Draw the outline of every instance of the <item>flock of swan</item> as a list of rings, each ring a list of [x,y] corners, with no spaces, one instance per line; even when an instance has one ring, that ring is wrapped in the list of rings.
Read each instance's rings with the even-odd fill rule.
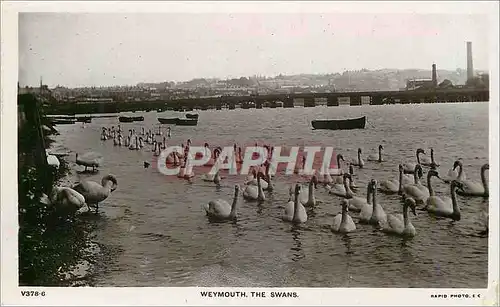
[[[334,217],[331,227],[334,232],[347,233],[356,231],[356,226],[349,212],[357,213],[359,223],[373,225],[382,231],[391,234],[408,237],[416,236],[416,230],[410,220],[409,211],[416,216],[417,205],[419,210],[427,211],[430,215],[459,221],[461,217],[460,207],[458,203],[457,194],[464,197],[478,197],[489,198],[489,191],[485,173],[489,168],[489,164],[484,164],[481,168],[481,183],[467,180],[461,159],[456,161],[451,169],[442,177],[438,171],[439,166],[434,159],[434,152],[432,148],[430,158],[419,156],[426,153],[420,147],[416,152],[416,163],[410,162],[398,165],[399,176],[394,179],[383,180],[379,182],[375,179],[371,179],[367,186],[366,197],[356,194],[358,189],[353,183],[353,166],[362,171],[365,165],[362,155],[362,150],[358,148],[358,154],[356,159],[346,163],[341,153],[337,155],[339,169],[335,170],[334,175],[324,169],[321,174],[314,172],[310,179],[307,193],[301,193],[303,189],[299,183],[289,189],[289,198],[285,205],[282,217],[283,221],[293,223],[306,223],[308,219],[308,210],[314,210],[318,205],[314,194],[318,184],[322,183],[329,194],[339,197],[342,211]],[[269,165],[264,164],[266,171],[251,174],[244,184],[243,198],[249,201],[263,201],[267,198],[264,191],[273,191],[271,177],[268,173]],[[238,200],[241,187],[237,184],[234,188],[234,195],[232,203],[221,199],[213,200],[204,205],[206,213],[210,219],[221,220],[234,220],[237,216]],[[402,214],[387,214],[382,205],[377,200],[377,192],[385,194],[400,194],[403,203]],[[431,179],[435,177],[449,184],[449,196],[441,197],[436,195]],[[366,160],[371,163],[384,163],[382,156],[383,145],[380,145],[378,154],[369,155]],[[423,185],[420,181],[424,174],[423,168],[428,168],[426,179],[428,185]],[[349,165],[349,172],[343,170],[343,165]],[[488,226],[482,233],[487,233]]]
[[[320,205],[316,200],[315,191],[320,183],[332,197],[340,198],[341,212],[334,217],[331,227],[334,232],[347,233],[355,231],[356,226],[350,213],[355,213],[359,223],[375,225],[381,231],[395,235],[412,237],[416,235],[416,230],[411,222],[409,213],[416,215],[417,207],[431,215],[458,221],[462,218],[457,194],[463,197],[489,197],[489,191],[485,173],[490,167],[487,163],[480,168],[481,182],[477,182],[467,179],[461,159],[455,161],[452,168],[443,175],[439,174],[439,165],[434,158],[434,150],[430,148],[430,157],[420,157],[426,153],[421,147],[416,150],[416,161],[399,164],[397,178],[384,180],[370,179],[366,187],[366,196],[361,195],[354,181],[354,168],[363,173],[365,163],[384,163],[382,152],[384,148],[380,144],[377,154],[368,155],[365,162],[362,156],[362,150],[358,149],[356,158],[346,162],[342,154],[337,154],[337,169],[330,172],[325,169],[321,172],[313,171],[308,178],[307,194],[299,183],[289,187],[289,198],[284,204],[283,221],[298,224],[307,222],[309,213]],[[213,199],[202,206],[210,220],[236,220],[240,195],[248,202],[262,202],[266,200],[267,194],[275,189],[275,175],[270,174],[270,160],[272,153],[271,147],[269,159],[259,167],[254,167],[244,181],[234,186],[234,195],[231,203],[223,199]],[[117,187],[117,178],[110,174],[103,177],[101,183],[90,181],[83,181],[71,187],[56,187],[48,198],[49,202],[77,210],[85,205],[94,207],[97,214],[99,203],[106,199]],[[167,141],[171,136],[171,130],[169,126],[165,136],[160,128],[146,131],[144,127],[140,133],[136,133],[135,129],[130,129],[127,137],[123,140],[122,128],[102,128],[101,140],[113,139],[114,146],[125,146],[132,150],[144,149],[147,144],[152,145],[153,156],[159,156],[160,151],[165,148]],[[402,201],[402,214],[387,214],[376,196],[379,192],[385,194],[399,194]],[[187,147],[182,144],[183,152],[172,153],[164,163],[182,165],[178,177],[192,181],[194,173],[185,173],[183,168],[188,154],[191,141],[187,140]],[[436,195],[432,182],[433,177],[449,184],[449,196],[443,197]],[[200,178],[204,181],[212,182],[219,186],[223,178],[218,170],[214,175],[202,174]],[[211,157],[208,165],[215,165],[221,151],[220,147],[211,150],[205,142],[205,147]],[[99,164],[97,160],[83,161],[77,156],[77,164],[95,168]],[[241,149],[234,144],[236,163],[242,164]],[[425,186],[421,181],[424,174],[424,169],[427,170]],[[164,138],[159,143],[156,139],[157,135]],[[305,165],[305,157],[302,158],[302,169]],[[145,162],[144,167],[148,167],[150,162]],[[300,165],[295,171],[300,171]]]

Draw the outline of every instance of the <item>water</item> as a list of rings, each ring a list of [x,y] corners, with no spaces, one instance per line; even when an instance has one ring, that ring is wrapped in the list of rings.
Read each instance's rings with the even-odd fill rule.
[[[71,182],[87,179],[99,182],[102,176],[110,172],[118,177],[118,189],[100,205],[100,215],[88,219],[98,225],[95,238],[103,254],[94,269],[91,284],[97,286],[255,286],[312,287],[487,287],[488,239],[477,234],[485,228],[480,223],[481,211],[488,212],[488,202],[480,198],[459,198],[462,214],[460,222],[434,218],[422,211],[410,216],[418,235],[409,240],[387,235],[376,230],[371,226],[357,224],[357,231],[344,236],[330,232],[333,217],[341,211],[340,198],[330,195],[319,185],[315,195],[320,203],[305,225],[293,226],[280,220],[284,205],[288,199],[288,182],[281,176],[277,176],[275,190],[262,205],[246,202],[240,197],[238,219],[235,223],[210,223],[201,206],[209,200],[219,198],[231,201],[234,183],[243,184],[243,177],[228,177],[219,189],[196,178],[192,184],[182,180],[168,180],[153,168],[143,169],[143,161],[153,161],[151,150],[132,151],[122,147],[115,147],[112,140],[100,141],[101,128],[119,124],[117,118],[96,118],[83,129],[80,124],[59,126],[58,144],[76,152],[97,151],[105,157],[99,174],[92,175],[74,174]],[[347,157],[355,157],[358,146],[362,148],[365,158],[367,153],[375,153],[379,144],[384,144],[386,162],[379,164],[368,162],[363,170],[355,170],[361,196],[366,192],[365,185],[372,178],[383,180],[397,177],[397,164],[403,161],[415,162],[415,148],[434,148],[436,161],[441,164],[440,171],[443,176],[457,158],[462,158],[468,179],[480,181],[479,169],[488,159],[488,103],[463,103],[459,104],[437,104],[244,110],[201,111],[197,127],[173,127],[171,144],[180,144],[191,138],[195,144],[228,145],[264,141],[270,144],[296,145],[319,144],[330,146]],[[310,121],[314,119],[358,117],[366,114],[368,121],[366,129],[349,131],[311,130]],[[156,117],[174,117],[174,112],[142,113],[146,121],[121,125],[125,129],[157,126]],[[378,194],[378,199],[387,213],[402,213],[400,197]],[[449,186],[433,179],[433,186],[438,195],[449,195]],[[350,213],[356,222],[357,213]]]

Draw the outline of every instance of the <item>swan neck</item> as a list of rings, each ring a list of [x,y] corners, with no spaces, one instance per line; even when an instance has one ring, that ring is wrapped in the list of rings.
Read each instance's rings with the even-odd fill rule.
[[[373,212],[375,212],[376,208],[376,192],[377,194],[376,189],[375,187],[372,192],[373,194],[372,193],[372,198]]]
[[[463,172],[463,168],[461,164],[459,164],[459,170],[457,178],[461,178],[459,177],[461,176]]]
[[[420,164],[420,160],[419,156],[420,152],[417,152],[416,156],[417,160],[417,163]]]
[[[418,184],[419,182],[418,175],[418,171],[415,171],[413,175],[414,177],[414,184]]]
[[[488,182],[487,182],[485,174],[486,170],[487,169],[483,168],[481,170],[481,179],[484,189],[486,195],[490,193],[489,192]]]
[[[408,205],[405,203],[403,207],[403,213],[404,227],[406,228],[408,225],[409,218],[408,213]]]
[[[261,199],[263,198],[263,192],[260,180],[261,180],[259,175],[258,177],[257,175],[257,180],[258,194],[258,198]]]
[[[299,193],[296,192],[295,195],[294,204],[294,208],[293,221],[296,221],[298,219],[299,205]]]
[[[357,157],[358,155],[358,164],[361,165],[361,154],[358,150]]]
[[[367,196],[366,201],[369,205],[370,202],[370,199],[372,191],[371,187],[369,185],[367,191]]]
[[[313,181],[311,180],[309,184],[308,191],[308,199],[309,201],[313,201],[314,197],[314,192]]]
[[[402,182],[403,178],[403,170],[400,170],[399,173],[399,185],[398,192],[402,192],[403,186]]]
[[[457,201],[456,196],[455,188],[456,190],[456,188],[452,183],[451,188],[451,197],[452,201],[453,211],[454,214],[458,214],[460,212]]]
[[[432,175],[431,177],[430,172],[427,177],[427,184],[429,192],[430,197],[431,196],[434,196],[434,192],[431,184],[431,179]]]
[[[343,224],[347,223],[347,214],[348,216],[347,210],[343,207],[342,211],[341,224],[341,225],[345,225]]]
[[[382,148],[379,147],[379,154],[378,152],[379,158],[378,159],[380,163],[382,160]]]
[[[235,216],[236,212],[237,203],[238,197],[238,192],[235,192],[235,193],[232,204],[231,209],[230,215],[231,217]]]
[[[434,156],[434,152],[432,150],[431,153],[431,163],[434,164],[435,164]]]

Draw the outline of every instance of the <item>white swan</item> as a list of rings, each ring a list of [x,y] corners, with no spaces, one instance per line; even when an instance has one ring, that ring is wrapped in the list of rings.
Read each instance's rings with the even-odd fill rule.
[[[434,190],[432,186],[431,178],[434,176],[440,179],[439,173],[435,170],[430,170],[428,173],[427,180],[427,184],[429,192],[429,196],[425,202],[426,206],[424,209],[425,211],[428,206],[433,205],[438,205],[441,203],[443,203],[443,199],[438,196],[436,196]]]
[[[285,206],[285,211],[282,217],[284,221],[295,223],[306,223],[308,216],[305,207],[301,204],[299,200],[299,196],[301,188],[298,183],[295,188],[294,200],[290,200]]]
[[[342,184],[336,183],[332,185],[327,185],[327,189],[328,189],[330,194],[333,194],[338,196],[345,197],[345,194],[346,196],[348,192],[346,189],[346,180],[349,179],[349,182],[348,187],[351,193],[353,193],[353,190],[357,190],[358,188],[354,183],[350,174],[346,174],[343,176],[337,176],[341,178],[342,178]],[[346,175],[350,175],[348,177],[344,176]]]
[[[247,185],[243,193],[243,197],[248,200],[254,201],[255,200],[261,201],[265,201],[265,197],[261,183],[262,182],[261,178],[262,174],[263,173],[257,173],[257,186],[251,185]]]
[[[426,166],[432,167],[435,168],[439,166],[440,165],[436,163],[434,159],[434,149],[432,148],[430,148],[431,156],[430,158],[426,157],[425,156],[420,159],[420,164]]]
[[[71,188],[67,187],[54,187],[51,192],[49,198],[44,194],[40,200],[42,203],[55,206],[57,210],[62,210],[69,213],[73,214],[81,208],[85,203],[85,199],[83,195]]]
[[[384,161],[382,157],[382,155],[383,145],[379,145],[378,148],[378,155],[374,154],[370,154],[367,158],[368,161],[381,162],[383,162]]]
[[[201,176],[202,180],[208,182],[212,182],[216,184],[216,185],[220,185],[221,179],[220,175],[220,171],[218,169],[215,174],[209,174],[211,173],[204,174]]]
[[[342,233],[347,233],[352,232],[356,230],[356,227],[352,219],[348,213],[349,210],[348,201],[349,200],[345,199],[343,200],[342,201],[342,213],[336,215],[334,218],[332,226],[332,231]]]
[[[461,161],[460,160],[456,160],[453,165],[453,167],[449,170],[447,174],[443,179],[445,183],[449,183],[453,180],[456,180],[461,182],[467,179],[466,175],[463,169],[463,165]],[[458,167],[458,172],[457,170]]]
[[[433,198],[433,201],[426,206],[425,208],[429,214],[442,217],[450,218],[458,222],[461,218],[461,213],[456,198],[456,189],[463,189],[463,185],[460,181],[453,180],[450,184],[450,191],[451,197]]]
[[[55,168],[55,169],[59,169],[60,165],[60,161],[59,160],[55,155],[47,154],[47,161],[48,165],[49,165]]]
[[[348,179],[351,180],[350,174],[344,174],[344,187],[341,189],[338,188],[338,185],[335,185],[334,188],[326,187],[329,189],[329,193],[334,195],[346,198],[350,201],[348,202],[349,206],[349,210],[356,212],[360,212],[363,206],[370,203],[370,197],[371,189],[368,185],[367,195],[366,199],[362,197],[355,196],[349,186],[347,182]]]
[[[380,191],[385,194],[394,194],[396,193],[401,194],[403,189],[403,168],[402,164],[399,164],[398,168],[399,172],[398,180],[386,180],[381,182],[380,185]]]
[[[118,145],[118,139],[116,135],[113,137],[113,145],[116,146]]]
[[[486,170],[489,170],[489,164],[484,164],[481,168],[480,175],[481,173],[481,183],[475,182],[471,180],[467,180],[461,181],[463,185],[462,189],[457,191],[457,194],[463,196],[489,197],[489,190],[488,183],[486,179],[485,174]]]
[[[362,152],[361,148],[358,148],[357,155],[357,159],[355,159],[351,160],[350,164],[357,167],[362,168],[364,167],[364,162],[362,158],[361,157]]]
[[[83,181],[73,186],[73,189],[83,195],[90,211],[90,205],[95,206],[95,211],[97,214],[99,202],[103,201],[116,189],[118,184],[115,175],[109,174],[102,178],[101,184],[93,181]]]
[[[315,190],[317,187],[317,179],[316,175],[313,175],[310,180],[308,187],[308,195],[304,195],[300,197],[300,203],[306,207],[312,207],[316,206]]]
[[[414,174],[414,183],[412,184],[407,184],[403,186],[403,192],[407,195],[413,198],[418,203],[425,203],[427,199],[429,196],[429,191],[424,187],[420,184],[418,176],[423,173],[422,172],[422,168],[421,167],[418,163],[415,167]]]
[[[129,147],[127,147],[131,150],[137,150],[139,149],[138,138],[136,135],[134,139],[136,140],[133,143],[131,140]]]
[[[409,221],[408,208],[411,209],[413,214],[416,215],[416,204],[414,199],[410,197],[404,199],[403,214],[397,214],[395,215],[391,214],[387,216],[387,223],[383,226],[382,231],[386,233],[406,237],[413,237],[416,235],[416,231],[410,220]]]
[[[345,162],[344,158],[341,153],[336,156],[337,163],[336,167],[338,168],[332,170],[334,176],[329,178],[333,179],[331,180],[333,181],[329,184],[342,184],[343,182],[343,176],[344,172],[342,168],[342,162]],[[330,176],[333,174],[329,172],[328,171],[328,175]]]
[[[377,181],[373,179],[371,181],[372,201],[372,206],[363,206],[360,213],[359,218],[360,223],[365,223],[373,225],[381,226],[387,222],[387,215],[381,205],[377,203]]]
[[[403,164],[404,169],[404,173],[409,174],[413,174],[414,171],[417,164],[419,165],[420,163],[420,159],[419,155],[421,154],[425,154],[425,152],[422,148],[418,148],[416,151],[416,155],[417,163],[408,162]]]
[[[257,171],[254,169],[253,168],[252,173],[253,177],[247,177],[247,179],[248,181],[244,184],[252,186],[257,186]],[[259,180],[260,185],[261,183],[262,189],[266,189],[270,188],[268,186],[269,184],[261,177]],[[248,180],[249,179],[251,180]]]
[[[167,137],[170,138],[171,138],[171,127],[168,127],[167,130]]]
[[[90,153],[85,153],[84,155],[79,157],[79,153],[76,153],[76,164],[85,167],[86,172],[88,167],[92,167],[93,171],[101,165],[103,159],[101,155],[97,154],[98,153],[88,152]]]
[[[225,200],[219,199],[211,201],[207,204],[205,204],[204,208],[206,211],[207,216],[211,219],[222,220],[234,220],[237,216],[237,205],[239,192],[240,188],[239,185],[235,185],[234,190],[234,196],[233,201],[231,205]]]

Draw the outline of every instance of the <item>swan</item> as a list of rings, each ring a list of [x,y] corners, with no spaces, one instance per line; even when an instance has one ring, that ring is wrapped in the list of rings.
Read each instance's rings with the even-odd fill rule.
[[[137,150],[139,149],[138,142],[138,138],[139,137],[135,136],[135,142],[130,142],[129,149],[132,150]]]
[[[305,166],[306,158],[307,157],[303,156],[302,155],[301,166],[298,164],[296,164],[294,171],[295,174],[298,174],[302,171],[300,170],[304,170]]]
[[[162,132],[160,126],[158,126],[158,131],[154,134],[158,135],[162,135]]]
[[[418,178],[418,175],[422,174],[422,169],[421,167],[418,163],[415,167],[414,174],[414,183],[412,184],[407,184],[403,186],[403,192],[407,195],[413,198],[418,203],[425,203],[428,197],[429,197],[429,193],[428,189],[421,185]]]
[[[204,208],[206,211],[207,216],[211,219],[222,220],[232,220],[236,219],[237,215],[237,207],[238,197],[240,189],[239,185],[235,185],[234,190],[234,196],[233,201],[231,205],[226,201],[222,199],[213,200],[206,204],[205,204]]]
[[[215,174],[209,174],[211,173],[203,174],[201,177],[203,181],[209,182],[213,182],[217,185],[219,185],[221,180],[220,173],[220,172],[218,169]]]
[[[118,146],[122,146],[122,142],[123,138],[121,134],[119,134],[118,137]]]
[[[115,191],[118,185],[116,177],[112,174],[108,174],[101,179],[101,184],[93,181],[83,181],[73,186],[73,189],[83,195],[90,211],[90,205],[95,205],[95,211],[97,214],[99,202],[104,201],[109,196],[111,192]]]
[[[350,174],[346,174],[343,176],[337,176],[343,179],[342,183],[341,184],[337,183],[327,186],[327,189],[332,192],[329,193],[332,194],[339,196],[344,197],[343,195],[347,195],[347,191],[345,185],[346,178],[345,175],[349,175],[349,182],[348,187],[352,194],[353,191],[357,191],[358,188],[354,183]]]
[[[118,145],[118,137],[117,139],[116,134],[113,138],[113,145],[116,146]]]
[[[387,216],[387,223],[383,226],[382,231],[388,234],[392,234],[405,237],[413,237],[416,235],[416,231],[409,218],[408,212],[408,208],[412,209],[412,213],[416,216],[416,203],[414,199],[410,197],[405,198],[403,208],[403,215],[399,214],[395,215],[391,214]]]
[[[446,176],[442,179],[445,183],[449,183],[453,180],[462,181],[466,180],[466,175],[463,169],[463,166],[461,161],[460,160],[456,160],[453,165],[453,166],[448,172]],[[457,170],[458,167],[458,172]]]
[[[489,164],[484,164],[481,168],[480,175],[481,173],[481,183],[478,183],[471,180],[467,180],[461,181],[463,185],[462,189],[457,191],[457,194],[463,196],[489,197],[489,190],[488,183],[486,179],[485,174],[486,170],[489,170]]]
[[[167,137],[170,138],[171,138],[171,127],[168,127],[167,130]]]
[[[124,144],[124,146],[128,147],[130,144],[131,137],[129,136],[128,135],[125,139]]]
[[[262,174],[260,171],[258,174],[257,172],[257,186],[253,185],[247,185],[243,193],[243,197],[248,200],[252,200],[265,201],[265,197],[261,183],[262,182],[261,178]]]
[[[433,201],[427,205],[425,209],[429,214],[442,217],[450,218],[458,222],[461,218],[461,214],[456,198],[456,189],[463,189],[463,184],[457,180],[453,180],[450,184],[450,191],[451,197],[433,198]]]
[[[246,185],[257,186],[257,180],[256,176],[257,172],[254,168],[252,171],[253,177],[247,177],[247,182],[245,183]],[[264,190],[266,190],[270,187],[268,187],[269,184],[262,178],[260,178],[259,182]],[[248,180],[249,179],[251,180]]]
[[[387,215],[380,204],[377,203],[376,195],[377,193],[377,181],[373,179],[371,181],[372,202],[372,206],[362,206],[359,218],[360,223],[365,223],[373,225],[377,225],[379,226],[385,224],[387,221]]]
[[[156,140],[154,143],[153,156],[159,156],[160,154],[160,147],[158,142],[157,144]]]
[[[336,157],[337,163],[337,168],[332,170],[334,170],[334,175],[332,178],[332,183],[335,184],[342,184],[343,182],[343,177],[344,172],[342,168],[342,164],[341,161],[345,162],[344,158],[342,154],[338,154]],[[327,167],[328,174],[331,175],[331,174]]]
[[[352,219],[348,213],[349,211],[348,201],[349,200],[345,199],[342,202],[342,213],[336,215],[334,218],[332,226],[332,231],[342,233],[348,233],[356,230],[356,227]]]
[[[422,157],[420,160],[420,164],[425,166],[429,166],[430,167],[435,168],[439,166],[440,165],[436,163],[434,159],[434,149],[432,148],[430,148],[431,155],[430,159],[426,157]]]
[[[373,182],[370,181],[367,185],[367,194],[366,198],[358,197],[353,197],[349,199],[346,200],[348,200],[349,210],[355,212],[360,212],[364,210],[366,210],[365,207],[372,208],[371,204],[372,202],[372,197],[371,197],[373,189]]]
[[[55,168],[55,169],[59,169],[60,165],[60,162],[58,158],[54,155],[48,154],[47,157],[47,161],[48,165],[49,165]]]
[[[400,163],[398,167],[399,171],[399,179],[397,180],[386,180],[381,182],[380,185],[380,191],[385,194],[394,194],[396,193],[401,194],[403,189],[403,167]]]
[[[404,173],[409,174],[413,174],[416,165],[419,164],[420,164],[420,159],[419,155],[421,154],[425,154],[425,152],[422,148],[418,148],[416,151],[417,164],[416,162],[416,164],[411,162],[410,162],[403,164],[404,169]]]
[[[295,223],[306,223],[308,216],[305,207],[301,204],[299,200],[299,196],[301,189],[300,185],[296,183],[295,189],[294,200],[290,200],[285,206],[285,211],[282,217],[284,221]]]
[[[267,182],[267,188],[263,188],[263,190],[268,191],[272,191],[274,190],[274,186],[272,182],[271,183],[272,177],[270,174],[270,167],[271,167],[270,163],[267,163],[265,170],[265,178],[262,179],[264,179],[263,182]]]
[[[139,142],[138,149],[143,148],[144,147],[143,138],[141,137],[139,137]]]
[[[372,154],[370,154],[367,158],[368,161],[381,162],[383,162],[382,155],[383,145],[379,145],[378,148],[378,155]]]
[[[351,160],[350,164],[354,166],[358,166],[359,168],[363,168],[364,166],[364,162],[362,158],[361,157],[362,152],[361,148],[358,148],[357,155],[357,160]]]
[[[180,168],[179,172],[177,176],[179,178],[189,179],[193,177],[194,177],[194,172],[192,169],[188,174],[186,171],[187,157],[185,157],[182,165]]]
[[[79,165],[84,166],[86,172],[88,167],[92,167],[92,168],[94,172],[97,167],[99,167],[102,162],[102,156],[99,155],[94,153],[87,153],[83,155],[83,157],[79,156],[77,152],[76,154],[76,164]]]
[[[67,187],[54,187],[51,192],[49,198],[44,193],[40,201],[43,203],[49,205],[54,205],[57,209],[61,209],[67,212],[76,213],[85,203],[85,199],[83,195],[71,188]]]
[[[317,186],[317,179],[316,175],[313,175],[309,183],[308,188],[308,196],[304,195],[304,196],[300,198],[300,203],[306,207],[313,207],[316,205],[316,201],[315,194],[314,192]]]
[[[142,127],[141,130],[141,135],[144,136],[146,135],[145,127]]]

